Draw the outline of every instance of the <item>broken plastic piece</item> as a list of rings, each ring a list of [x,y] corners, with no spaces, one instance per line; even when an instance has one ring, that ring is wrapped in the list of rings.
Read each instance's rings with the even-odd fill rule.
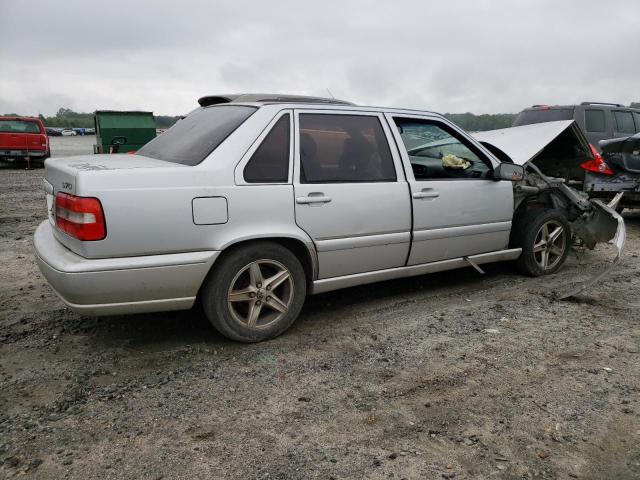
[[[484,270],[477,264],[472,260],[468,257],[466,256],[462,258],[481,274],[485,274]]]
[[[604,268],[595,275],[585,281],[562,293],[557,294],[556,298],[562,300],[577,295],[593,285],[605,277],[615,268],[621,257],[624,248],[626,237],[626,227],[623,219],[612,207],[619,203],[622,193],[618,193],[607,206],[597,198],[590,201],[602,210],[612,216],[617,222],[617,229],[613,238],[608,242],[614,245],[617,251],[613,260]]]

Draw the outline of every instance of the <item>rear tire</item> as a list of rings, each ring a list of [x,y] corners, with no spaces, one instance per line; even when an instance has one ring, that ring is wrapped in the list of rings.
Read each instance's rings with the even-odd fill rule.
[[[514,230],[511,243],[513,248],[522,248],[522,254],[516,262],[517,268],[523,273],[530,276],[539,276],[553,273],[560,269],[568,255],[571,243],[571,227],[563,211],[555,209],[538,209],[527,212],[514,223]]]
[[[202,304],[206,315],[213,326],[223,335],[233,340],[249,343],[262,341],[276,337],[288,329],[298,317],[306,296],[306,280],[304,270],[300,262],[292,252],[276,243],[270,242],[257,242],[228,251],[217,262],[202,288],[201,293]]]

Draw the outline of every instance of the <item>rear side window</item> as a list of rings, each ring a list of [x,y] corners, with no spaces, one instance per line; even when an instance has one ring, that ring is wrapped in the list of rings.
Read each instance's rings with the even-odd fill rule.
[[[640,113],[638,113],[634,112],[635,121],[636,127],[636,131],[639,132],[640,132]]]
[[[290,149],[290,115],[286,114],[279,119],[254,153],[244,169],[244,178],[246,182],[253,183],[282,183],[288,180]]]
[[[321,114],[300,114],[300,137],[301,179],[302,183],[378,182],[396,181],[396,173],[388,143],[378,117],[374,116]]]
[[[635,126],[632,113],[628,111],[615,111],[613,112],[616,125],[616,131],[622,133],[635,133]]]
[[[12,120],[6,120],[0,119],[0,132],[21,133],[40,133],[40,127],[37,123],[32,121]]]
[[[591,109],[585,111],[585,127],[587,132],[606,132],[605,121],[605,114],[603,110]]]
[[[196,110],[138,150],[137,154],[174,163],[178,163],[191,166],[199,164],[251,115],[256,111],[256,107],[223,105],[201,108]]]
[[[574,108],[539,108],[541,109],[526,110],[521,112],[516,118],[512,126],[519,126],[554,121],[573,119],[574,112]]]

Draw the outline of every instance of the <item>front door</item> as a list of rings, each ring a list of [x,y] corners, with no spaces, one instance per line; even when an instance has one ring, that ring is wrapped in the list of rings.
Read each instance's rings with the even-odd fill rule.
[[[388,114],[389,124],[396,127],[395,134],[407,172],[413,207],[413,239],[408,265],[420,264],[505,249],[508,245],[513,209],[513,187],[511,182],[492,180],[493,162],[474,141],[451,125],[437,118],[392,115]]]
[[[389,146],[390,132],[381,114],[343,111],[298,110],[296,114],[296,156],[294,178],[295,215],[297,224],[310,235],[317,247],[320,279],[403,266],[409,254],[411,222],[411,207],[408,189],[397,152]]]

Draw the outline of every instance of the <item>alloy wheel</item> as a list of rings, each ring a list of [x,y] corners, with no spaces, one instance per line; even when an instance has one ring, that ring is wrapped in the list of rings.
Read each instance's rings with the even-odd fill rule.
[[[564,226],[560,223],[554,220],[549,220],[542,225],[536,234],[533,250],[534,258],[536,262],[542,269],[547,270],[553,269],[562,259],[567,245],[567,238]]]
[[[228,293],[228,308],[233,318],[245,326],[252,328],[265,328],[278,321],[288,312],[294,297],[294,284],[291,272],[282,264],[274,260],[263,259],[252,262],[241,269],[232,280]]]

